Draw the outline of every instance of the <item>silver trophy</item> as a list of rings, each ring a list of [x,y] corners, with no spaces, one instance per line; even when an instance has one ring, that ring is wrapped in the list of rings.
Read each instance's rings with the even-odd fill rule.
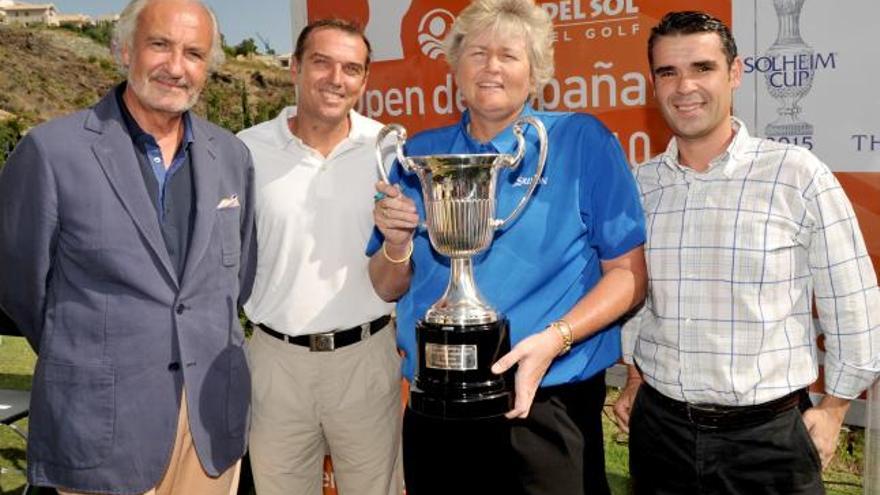
[[[766,126],[765,132],[766,136],[776,138],[809,135],[813,135],[813,126],[799,118],[802,108],[797,104],[811,90],[815,68],[812,61],[814,50],[802,38],[800,32],[800,15],[805,0],[774,0],[773,4],[778,18],[778,30],[776,40],[766,53],[767,57],[773,61],[773,69],[765,73],[765,82],[770,96],[779,101],[781,106],[777,109],[778,118]]]
[[[511,409],[513,402],[513,374],[495,375],[490,370],[492,364],[510,349],[508,320],[485,301],[474,281],[472,257],[490,247],[495,231],[514,221],[523,210],[541,180],[547,155],[547,134],[542,122],[527,115],[518,119],[512,127],[518,145],[515,154],[461,154],[405,156],[403,150],[407,134],[402,126],[392,123],[381,130],[377,138],[377,161],[382,179],[388,183],[388,175],[383,164],[381,144],[390,133],[397,135],[396,158],[406,173],[416,173],[420,181],[426,218],[425,225],[433,248],[439,253],[450,258],[450,277],[444,295],[431,306],[417,325],[418,357],[419,364],[415,381],[411,386],[409,406],[415,411],[430,416],[449,418],[475,418],[501,415]],[[525,155],[524,127],[527,123],[536,129],[540,145],[537,168],[523,197],[511,213],[502,220],[496,218],[496,184],[499,169],[519,167]]]

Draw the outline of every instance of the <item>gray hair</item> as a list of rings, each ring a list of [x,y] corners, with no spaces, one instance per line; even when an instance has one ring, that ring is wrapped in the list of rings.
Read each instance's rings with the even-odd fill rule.
[[[546,11],[535,4],[534,0],[474,0],[470,5],[460,12],[443,44],[446,59],[452,69],[456,70],[463,47],[468,39],[488,31],[514,36],[524,36],[529,57],[532,85],[535,92],[549,82],[554,73],[553,29],[552,20]]]
[[[122,52],[124,48],[130,51],[132,47],[140,16],[145,7],[154,0],[131,0],[121,13],[114,29],[111,44],[111,51],[121,71],[127,74],[128,70],[122,59]],[[218,21],[213,11],[200,0],[183,0],[200,5],[208,13],[213,25],[212,44],[207,60],[209,72],[216,71],[225,61],[225,54],[222,48]]]

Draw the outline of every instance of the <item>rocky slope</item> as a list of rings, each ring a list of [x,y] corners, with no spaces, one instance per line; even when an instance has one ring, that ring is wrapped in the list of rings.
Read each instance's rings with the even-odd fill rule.
[[[0,25],[0,115],[2,119],[17,118],[25,128],[93,104],[114,85],[122,79],[108,48],[83,35],[63,29],[29,28]],[[258,61],[229,59],[216,74],[212,75],[195,110],[199,114],[233,131],[274,116],[280,108],[292,101],[293,90],[288,71]]]

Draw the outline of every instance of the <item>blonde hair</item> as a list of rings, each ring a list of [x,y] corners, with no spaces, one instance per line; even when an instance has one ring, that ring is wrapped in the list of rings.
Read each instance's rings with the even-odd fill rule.
[[[123,49],[131,50],[141,14],[149,3],[156,0],[131,0],[121,13],[114,28],[111,44],[111,51],[120,69],[124,74],[128,74],[128,67],[122,62],[122,53]],[[225,54],[222,48],[218,22],[212,10],[200,0],[182,0],[198,4],[208,13],[213,25],[212,44],[208,59],[208,69],[212,72],[218,69],[225,61]]]
[[[533,86],[532,91],[536,92],[551,80],[554,70],[553,27],[549,14],[532,0],[474,0],[470,5],[460,12],[443,44],[446,59],[453,71],[455,71],[465,43],[469,38],[489,31],[514,36],[524,36],[530,63],[531,78]]]

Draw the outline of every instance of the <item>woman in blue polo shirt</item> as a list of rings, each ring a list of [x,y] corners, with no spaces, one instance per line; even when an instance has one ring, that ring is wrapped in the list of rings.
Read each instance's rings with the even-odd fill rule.
[[[504,419],[443,421],[406,411],[402,430],[407,493],[529,493],[577,495],[609,493],[605,477],[601,416],[605,395],[604,370],[620,357],[619,317],[641,302],[645,294],[646,274],[642,245],[645,239],[643,214],[635,185],[617,140],[596,118],[585,114],[535,111],[527,104],[553,73],[552,24],[547,14],[531,0],[476,0],[460,13],[444,46],[448,62],[468,108],[457,125],[422,132],[407,141],[405,155],[514,153],[516,146],[511,124],[523,114],[540,118],[548,132],[548,156],[542,180],[520,218],[496,234],[489,249],[473,259],[476,284],[489,303],[509,318],[513,349],[492,367],[498,374],[517,363],[514,407]],[[400,188],[379,183],[376,188],[385,198],[377,201],[374,216],[377,228],[369,246],[371,278],[378,294],[387,301],[397,300],[398,342],[406,354],[403,373],[412,381],[416,365],[415,324],[443,293],[449,278],[449,260],[433,252],[426,232],[415,229],[424,212],[418,178],[395,169],[391,178]],[[534,129],[527,128],[527,154],[517,170],[502,169],[498,177],[497,210],[502,218],[519,202],[537,166],[538,144]]]

